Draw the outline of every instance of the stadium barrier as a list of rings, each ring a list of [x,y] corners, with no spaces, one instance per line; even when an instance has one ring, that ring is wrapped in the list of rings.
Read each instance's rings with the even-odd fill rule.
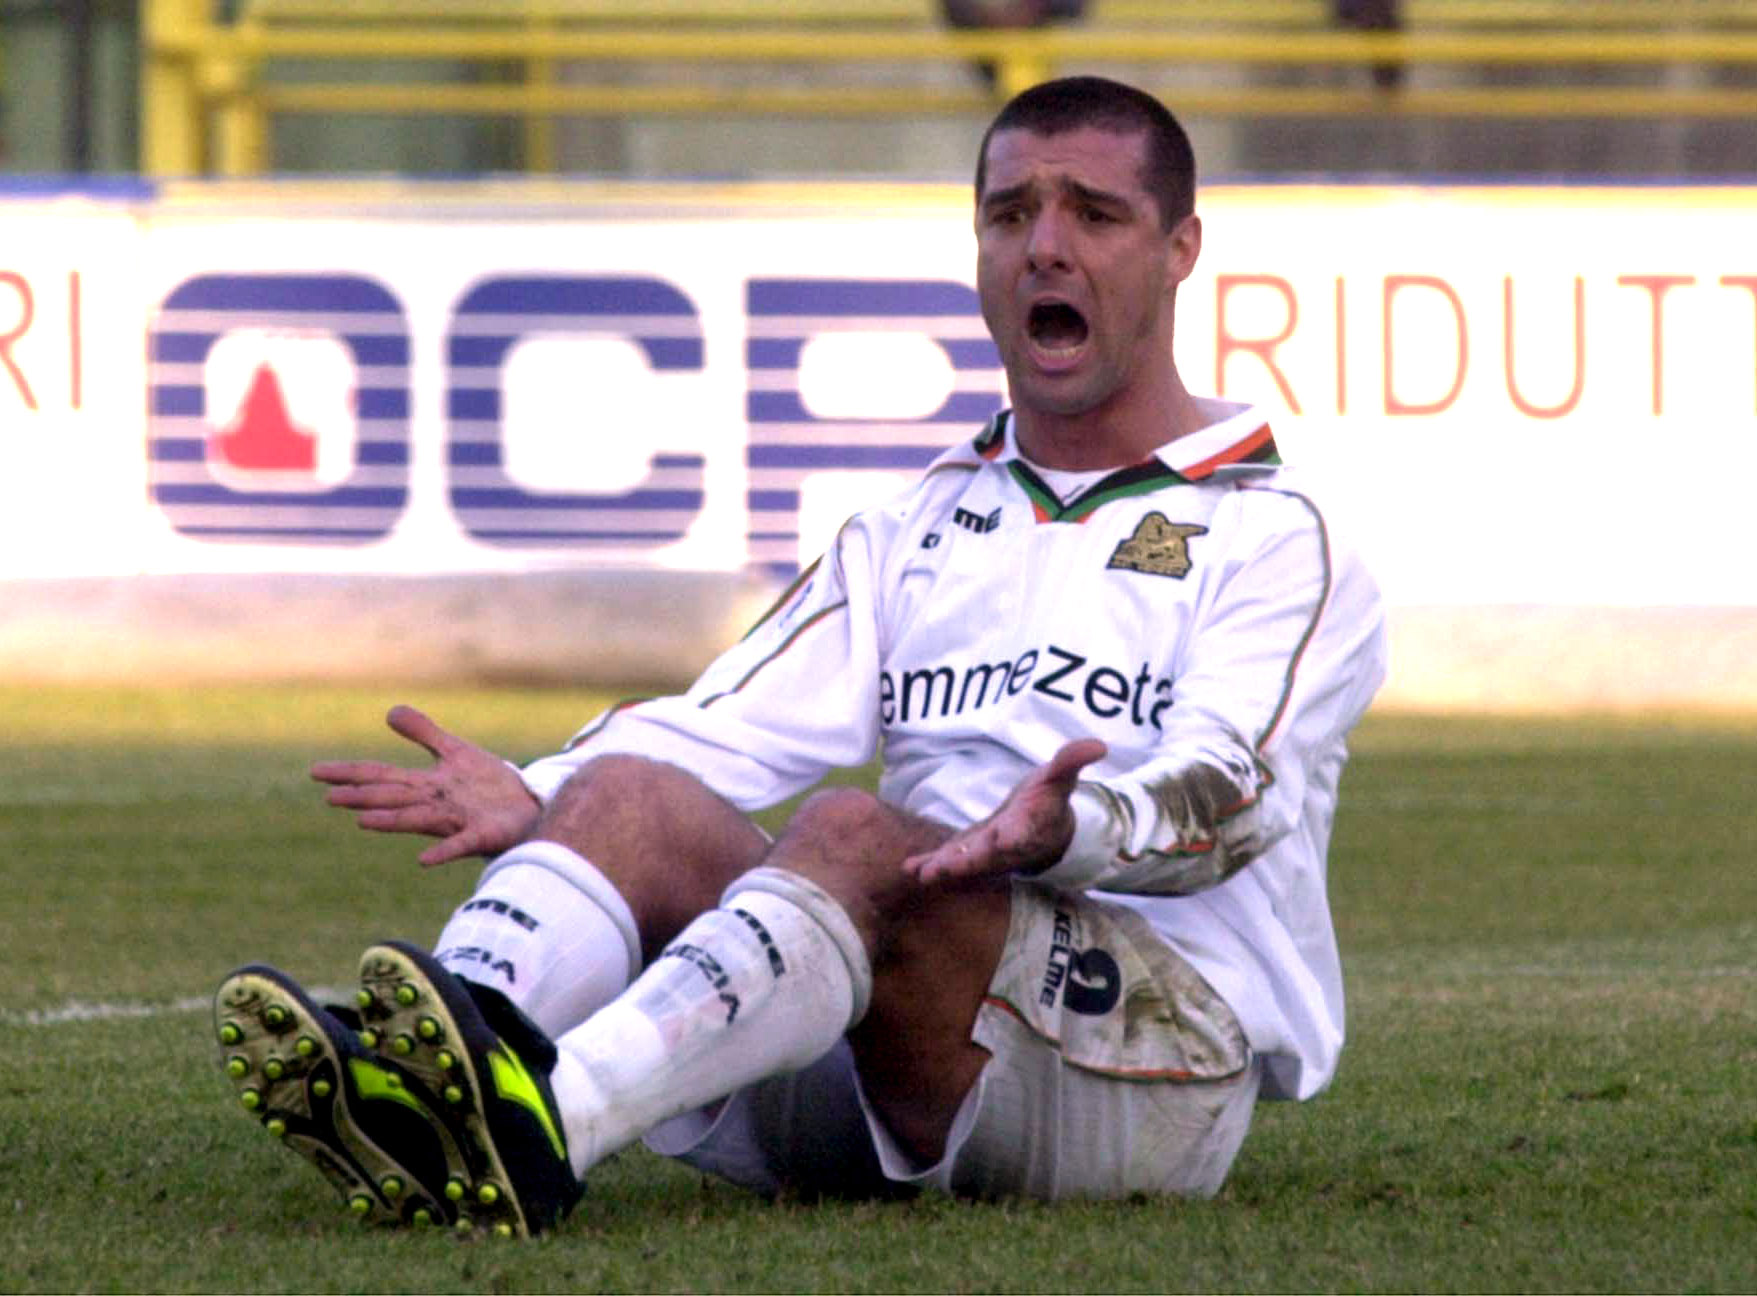
[[[1099,2],[1088,22],[1031,29],[951,30],[925,0],[880,0],[861,6],[775,0],[538,0],[515,6],[441,0],[392,4],[377,0],[252,0],[229,22],[216,21],[206,0],[144,0],[142,170],[155,176],[252,175],[272,170],[270,121],[286,114],[455,115],[510,118],[523,124],[527,169],[555,169],[558,118],[752,115],[806,118],[912,118],[985,114],[1009,94],[1061,70],[1112,71],[1174,95],[1181,114],[1192,117],[1750,118],[1757,115],[1757,89],[1714,74],[1757,67],[1757,17],[1751,5],[1721,0],[1575,0],[1411,0],[1397,29],[1367,31],[1336,26],[1323,0],[1243,0],[1234,4]],[[1394,87],[1325,78],[1324,71],[1400,68]],[[404,63],[408,80],[372,83],[361,64]],[[330,79],[289,79],[275,73],[290,60],[330,72]],[[434,66],[474,69],[466,83],[433,76]],[[1496,75],[1425,77],[1424,71],[1480,73]],[[987,83],[966,74],[972,65],[990,70]],[[1509,83],[1509,72],[1531,74],[1529,84]]]

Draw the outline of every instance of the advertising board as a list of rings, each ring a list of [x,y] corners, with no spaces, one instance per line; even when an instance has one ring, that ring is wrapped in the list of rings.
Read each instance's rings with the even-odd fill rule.
[[[0,200],[0,579],[285,575],[478,577],[517,572],[724,574],[774,585],[811,560],[850,511],[883,498],[1005,403],[1005,381],[976,300],[968,192],[961,186],[579,186],[519,188],[182,187],[126,202]],[[1191,390],[1267,405],[1285,457],[1310,474],[1339,525],[1366,549],[1393,607],[1757,607],[1757,565],[1747,561],[1745,494],[1757,468],[1757,260],[1749,236],[1757,191],[1734,187],[1540,188],[1218,184],[1202,191],[1205,250],[1179,301],[1178,363]]]

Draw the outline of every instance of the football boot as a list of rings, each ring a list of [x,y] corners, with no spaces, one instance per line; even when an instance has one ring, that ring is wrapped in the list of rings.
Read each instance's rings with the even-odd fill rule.
[[[339,1192],[349,1211],[366,1221],[381,1224],[442,1225],[453,1222],[458,1212],[444,1193],[450,1167],[464,1161],[457,1133],[409,1073],[365,1046],[340,1016],[316,1004],[294,980],[273,967],[250,965],[234,971],[221,983],[214,1000],[215,1028],[223,1067],[244,1109],[272,1135],[317,1167]]]
[[[583,1188],[571,1169],[560,1113],[548,1079],[557,1059],[555,1044],[502,993],[454,976],[425,950],[398,940],[372,946],[362,955],[356,1007],[362,1023],[360,1039],[434,1095],[459,1133],[464,1161],[450,1164],[443,1189],[458,1229],[524,1237],[552,1228],[577,1203]]]

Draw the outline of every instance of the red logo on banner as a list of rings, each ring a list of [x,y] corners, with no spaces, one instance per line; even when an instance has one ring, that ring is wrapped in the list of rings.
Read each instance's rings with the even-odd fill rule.
[[[245,396],[230,427],[210,440],[210,454],[233,469],[314,473],[318,465],[318,437],[294,425],[276,372],[267,362],[257,365]]]

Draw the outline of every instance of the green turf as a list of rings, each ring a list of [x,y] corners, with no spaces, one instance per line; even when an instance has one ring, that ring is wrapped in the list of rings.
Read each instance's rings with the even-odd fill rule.
[[[1757,720],[1370,718],[1358,736],[1333,850],[1334,898],[1350,988],[1350,1044],[1336,1086],[1313,1104],[1265,1106],[1227,1189],[1214,1202],[975,1206],[930,1198],[900,1206],[766,1204],[636,1150],[598,1169],[582,1207],[554,1237],[518,1245],[362,1230],[345,1217],[323,1182],[230,1105],[200,1002],[233,964],[264,958],[317,985],[345,985],[359,947],[386,934],[428,940],[472,880],[469,867],[421,872],[409,842],[355,833],[302,773],[312,758],[398,752],[378,717],[400,699],[516,758],[549,751],[604,700],[584,693],[429,691],[407,700],[364,689],[235,689],[162,692],[0,689],[0,1291],[1022,1290],[1741,1291],[1757,1290],[1757,867]],[[84,1020],[80,1005],[135,1005],[140,1018]]]

